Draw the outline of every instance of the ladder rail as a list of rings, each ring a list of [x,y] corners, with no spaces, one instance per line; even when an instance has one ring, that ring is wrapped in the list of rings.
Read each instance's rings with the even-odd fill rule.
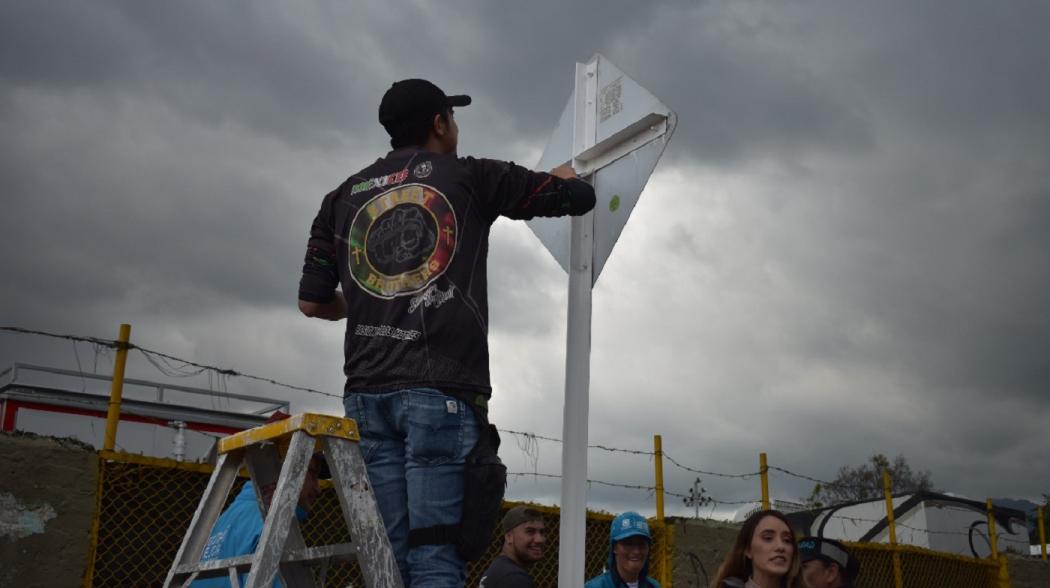
[[[368,477],[364,460],[355,442],[337,437],[327,437],[323,440],[325,454],[335,482],[334,486],[348,530],[358,549],[358,559],[367,587],[402,588],[402,578]]]
[[[176,555],[173,566],[163,584],[164,588],[171,588],[175,569],[178,565],[199,561],[208,540],[212,528],[219,515],[237,476],[242,451],[229,454],[220,454],[201,501],[198,505],[183,541]]]
[[[286,545],[292,526],[298,528],[295,511],[308,466],[315,444],[315,439],[302,431],[296,431],[292,435],[269,507],[265,512],[264,524],[244,588],[269,588],[280,567],[281,554]],[[265,467],[265,451],[277,452],[273,445],[259,445],[248,447],[247,455],[249,467],[259,469]],[[282,572],[282,580],[286,585],[313,588],[313,579],[307,570],[302,574],[289,568],[289,578]],[[256,486],[257,498],[261,498],[261,488]],[[260,457],[253,449],[264,453]]]
[[[286,491],[294,493],[296,505],[301,491],[306,470],[312,457],[313,449],[305,456],[292,457],[290,453],[285,457],[283,464],[279,453],[273,443],[266,442],[246,447],[246,460],[251,478],[259,481],[255,493],[261,516],[265,518],[267,514],[262,489],[271,484],[276,484],[283,469],[290,460],[305,460],[305,466],[302,474],[297,476],[300,481],[297,487],[290,487]],[[316,582],[305,566],[288,563],[282,557],[278,572],[286,585],[313,588]],[[306,549],[298,519],[294,515],[291,519],[287,538],[284,544],[284,551]],[[292,435],[302,435],[311,440],[310,447],[315,447],[316,442],[304,432],[297,431]],[[292,480],[296,479],[296,474],[292,473]],[[275,488],[274,496],[278,495]]]

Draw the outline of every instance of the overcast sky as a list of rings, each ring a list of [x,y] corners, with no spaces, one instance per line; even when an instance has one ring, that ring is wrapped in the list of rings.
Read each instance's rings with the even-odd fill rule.
[[[397,79],[425,76],[450,93],[470,93],[475,104],[457,111],[462,153],[536,164],[572,89],[574,65],[599,51],[677,112],[678,128],[594,289],[590,442],[649,451],[656,433],[670,456],[695,469],[731,473],[754,472],[762,450],[773,465],[825,480],[876,452],[905,455],[914,468],[930,470],[937,488],[967,496],[1032,498],[1050,492],[1050,403],[1050,261],[1050,36],[1050,5],[1037,2],[757,2],[443,3],[247,2],[79,2],[57,1],[0,4],[0,247],[0,324],[114,339],[121,321],[133,324],[133,342],[171,355],[340,394],[342,325],[299,316],[294,304],[308,230],[323,195],[389,148],[375,113],[383,92]],[[567,277],[525,224],[501,219],[493,230],[489,263],[493,396],[490,417],[501,428],[562,437]],[[111,356],[96,357],[89,346],[0,333],[0,369],[14,360],[108,372]],[[649,457],[591,450],[590,479],[651,486],[654,467]],[[559,474],[561,446],[505,435],[503,454],[512,471]],[[296,410],[342,411],[338,400],[230,379],[228,390],[288,397]],[[591,506],[654,513],[650,492],[592,486]],[[722,501],[757,498],[759,481],[704,478],[704,487]],[[557,503],[557,481],[514,478],[508,497]],[[770,484],[775,498],[799,499],[812,484],[775,473]],[[696,475],[666,463],[667,488],[686,493]],[[164,380],[141,356],[131,356],[129,375]],[[686,512],[672,496],[669,512]]]

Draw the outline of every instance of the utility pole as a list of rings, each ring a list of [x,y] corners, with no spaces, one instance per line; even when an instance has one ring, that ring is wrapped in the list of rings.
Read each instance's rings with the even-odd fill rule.
[[[701,480],[698,476],[694,481],[693,486],[690,490],[689,495],[683,498],[683,502],[688,506],[694,506],[694,518],[699,518],[699,510],[701,506],[713,503],[713,499],[706,495],[706,489],[700,486]]]

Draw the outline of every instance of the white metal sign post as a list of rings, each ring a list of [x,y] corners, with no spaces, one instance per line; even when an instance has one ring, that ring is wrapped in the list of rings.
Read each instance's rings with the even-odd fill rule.
[[[563,419],[563,443],[559,557],[559,586],[579,586],[583,580],[583,564],[585,560],[587,443],[588,438],[589,384],[589,364],[591,337],[591,304],[592,300],[594,211],[571,219],[571,244],[569,273],[566,380]],[[597,81],[597,61],[586,64],[577,63],[574,98],[574,122],[573,155],[593,146],[595,121],[594,103]],[[580,169],[581,162],[574,157],[572,162],[574,169]],[[578,566],[568,562],[579,562]]]
[[[575,90],[537,167],[544,171],[570,161],[578,174],[594,184],[597,201],[594,211],[569,219],[533,219],[529,225],[569,275],[565,402],[564,407],[559,566],[559,587],[581,587],[584,581],[591,320],[592,288],[675,127],[675,114],[599,54],[588,62],[576,64]]]

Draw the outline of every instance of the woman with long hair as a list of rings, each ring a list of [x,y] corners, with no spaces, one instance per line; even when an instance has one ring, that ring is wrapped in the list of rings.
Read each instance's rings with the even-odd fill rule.
[[[745,522],[719,570],[712,588],[803,588],[800,572],[800,561],[795,534],[785,516],[777,510],[767,510],[754,513]]]

